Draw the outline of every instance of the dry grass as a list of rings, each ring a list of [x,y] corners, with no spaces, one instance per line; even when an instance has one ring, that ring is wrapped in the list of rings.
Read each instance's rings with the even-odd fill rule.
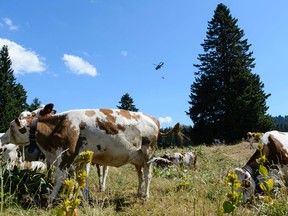
[[[222,204],[226,198],[226,194],[229,190],[224,183],[224,179],[228,172],[233,170],[236,166],[243,166],[251,156],[255,150],[250,150],[247,141],[236,145],[227,146],[221,145],[209,147],[205,146],[199,146],[191,149],[198,153],[197,170],[186,170],[177,169],[166,171],[155,169],[151,184],[151,199],[147,202],[143,204],[141,200],[135,196],[138,182],[136,171],[132,165],[128,165],[118,168],[110,168],[107,180],[107,189],[105,193],[98,192],[98,178],[94,167],[90,173],[89,180],[90,184],[89,186],[91,199],[91,203],[84,203],[79,210],[79,215],[135,215],[139,216],[144,215],[175,215],[179,216],[184,215],[223,215],[222,210]],[[235,210],[235,215],[285,215],[288,211],[288,207],[285,207],[287,202],[287,189],[283,190],[271,206],[268,206],[259,201],[254,201],[252,205],[239,206]],[[57,211],[56,208],[48,211],[31,209],[27,210],[12,207],[8,209],[4,215],[56,215]],[[171,149],[166,151],[172,152],[181,151],[183,149]],[[156,155],[162,155],[164,150],[157,150]]]

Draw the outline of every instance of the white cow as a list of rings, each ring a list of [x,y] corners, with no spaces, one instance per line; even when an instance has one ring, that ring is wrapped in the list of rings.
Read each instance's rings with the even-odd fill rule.
[[[157,146],[157,141],[159,136],[166,136],[172,133],[180,131],[180,125],[176,124],[172,130],[167,133],[161,133],[158,120],[148,115],[138,112],[130,112],[125,110],[113,109],[84,109],[80,110],[73,110],[54,115],[49,117],[38,117],[36,126],[32,124],[35,118],[28,117],[24,119],[17,118],[11,122],[9,130],[1,138],[2,143],[6,143],[11,142],[17,144],[25,144],[29,143],[29,131],[35,131],[35,136],[37,144],[45,156],[48,165],[53,163],[56,167],[55,184],[49,201],[53,201],[57,196],[60,188],[67,175],[66,169],[70,169],[72,164],[77,163],[79,153],[89,150],[94,152],[92,163],[109,166],[119,167],[128,163],[135,165],[138,175],[139,184],[138,187],[138,195],[142,195],[142,190],[145,182],[144,200],[148,199],[150,195],[149,192],[150,181],[152,176],[151,169],[151,164],[147,163],[153,156]],[[142,169],[142,168],[144,168],[144,175]]]

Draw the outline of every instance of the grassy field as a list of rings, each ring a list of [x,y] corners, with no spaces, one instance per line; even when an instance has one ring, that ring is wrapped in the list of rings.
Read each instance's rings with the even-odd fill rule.
[[[107,180],[107,189],[105,193],[98,192],[98,178],[94,166],[89,177],[89,186],[91,199],[90,203],[84,203],[78,210],[78,215],[135,215],[139,216],[144,215],[197,215],[223,215],[222,209],[222,205],[230,188],[225,184],[224,179],[229,171],[233,171],[235,167],[243,166],[251,156],[255,150],[250,150],[248,142],[243,142],[235,145],[199,146],[184,150],[193,150],[198,153],[197,164],[197,170],[170,169],[165,171],[155,168],[150,191],[151,195],[151,199],[143,204],[141,200],[136,197],[136,192],[138,181],[136,172],[134,166],[128,165],[118,168],[110,168]],[[282,188],[277,197],[273,199],[273,203],[269,205],[265,204],[256,198],[251,204],[241,205],[235,209],[234,215],[288,215],[287,196],[287,188]],[[57,214],[57,207],[48,211],[37,209],[25,209],[14,206],[5,210],[4,215],[39,215],[44,216]],[[157,150],[156,155],[161,155],[165,152],[180,152],[184,149],[167,149],[165,150]]]

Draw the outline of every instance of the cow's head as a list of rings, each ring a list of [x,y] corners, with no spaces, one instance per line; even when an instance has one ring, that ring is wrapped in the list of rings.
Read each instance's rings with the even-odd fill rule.
[[[20,113],[19,118],[22,119],[28,117],[32,117],[32,113],[29,111],[24,111]]]
[[[246,170],[242,168],[235,168],[235,172],[238,177],[239,182],[240,180],[241,185],[237,190],[239,191],[237,192],[242,192],[243,195],[242,200],[245,202],[247,202],[255,192],[256,185],[255,182],[252,177],[250,173]]]
[[[54,115],[52,114],[56,114],[56,110],[53,110],[54,104],[50,103],[44,106],[44,107],[42,106],[37,109],[33,111],[32,112],[33,117],[37,117],[37,118],[41,116],[45,116],[50,114]]]
[[[29,128],[31,124],[32,119],[33,118],[29,116],[22,119],[18,118],[17,118],[10,123],[10,127],[9,128],[3,136],[1,137],[0,138],[2,144],[6,144],[11,143],[20,145],[23,144],[29,144]]]

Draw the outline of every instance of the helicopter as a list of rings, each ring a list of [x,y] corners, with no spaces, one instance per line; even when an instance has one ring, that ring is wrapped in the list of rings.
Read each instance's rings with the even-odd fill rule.
[[[153,64],[156,65],[155,70],[158,70],[162,68],[164,64],[164,62],[160,62],[159,64]]]

